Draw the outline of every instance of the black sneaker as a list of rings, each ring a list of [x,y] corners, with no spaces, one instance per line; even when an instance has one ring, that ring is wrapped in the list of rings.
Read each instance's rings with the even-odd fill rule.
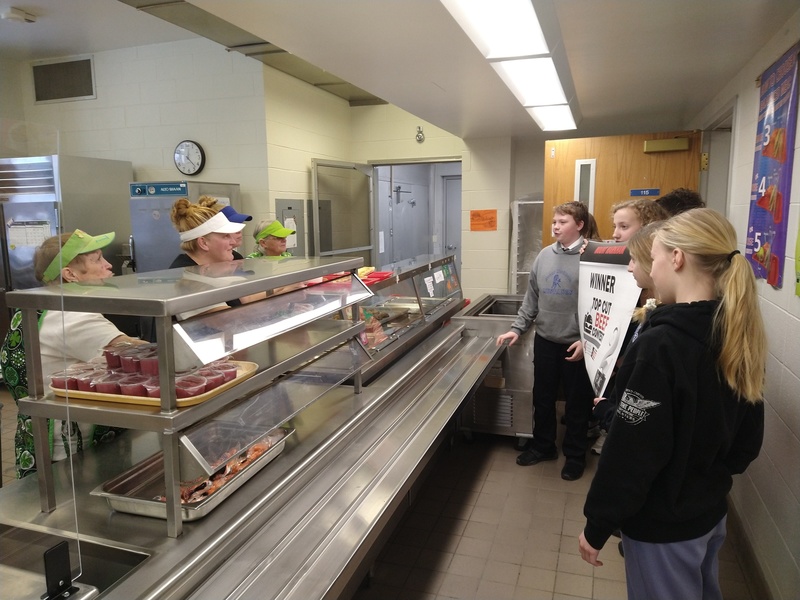
[[[530,448],[521,453],[516,460],[517,464],[521,466],[529,466],[534,465],[540,462],[556,460],[558,457],[558,451],[554,450],[550,453],[542,453],[534,449]]]
[[[577,459],[572,459],[568,458],[561,472],[561,478],[568,481],[573,481],[581,478],[585,469],[585,462]]]

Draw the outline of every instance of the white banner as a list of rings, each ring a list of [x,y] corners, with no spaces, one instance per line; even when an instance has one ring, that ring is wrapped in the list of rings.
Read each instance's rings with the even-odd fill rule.
[[[641,291],[638,287],[632,274],[626,271],[630,258],[625,243],[607,243],[590,241],[581,257],[579,279],[578,314],[582,321],[581,335],[587,372],[592,383],[596,397],[602,397],[620,351]]]

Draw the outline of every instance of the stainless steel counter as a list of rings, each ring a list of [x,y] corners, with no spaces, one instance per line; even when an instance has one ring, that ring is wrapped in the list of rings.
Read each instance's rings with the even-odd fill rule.
[[[494,338],[470,334],[460,325],[449,324],[417,346],[356,395],[352,387],[336,387],[291,420],[296,432],[282,454],[205,518],[185,524],[179,538],[165,537],[163,520],[112,512],[104,499],[88,495],[91,489],[160,449],[157,432],[129,431],[113,444],[86,452],[74,460],[75,498],[73,502],[68,461],[53,465],[57,509],[50,513],[39,512],[39,490],[35,475],[0,490],[0,522],[8,526],[69,537],[77,522],[83,542],[147,557],[120,580],[99,586],[102,598],[165,600],[175,598],[293,598],[302,599],[347,597],[369,567],[395,511],[405,504],[407,493],[449,431],[459,409],[486,374],[500,351],[494,345]],[[3,560],[9,550],[3,543]]]
[[[535,324],[500,356],[487,378],[464,408],[460,426],[464,432],[483,432],[516,437],[519,449],[532,436],[533,396],[532,391],[533,379],[533,344]],[[524,299],[524,295],[483,295],[455,315],[453,321],[464,325],[471,335],[496,337],[510,330]]]

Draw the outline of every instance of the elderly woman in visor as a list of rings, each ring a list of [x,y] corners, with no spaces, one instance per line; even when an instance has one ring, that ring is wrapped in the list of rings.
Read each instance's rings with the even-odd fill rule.
[[[42,372],[47,385],[50,375],[78,362],[88,361],[100,356],[105,345],[121,343],[142,343],[141,340],[127,336],[101,314],[47,310],[40,312],[38,321]],[[114,241],[114,232],[93,236],[79,230],[46,239],[36,251],[34,257],[34,272],[36,279],[48,285],[101,281],[112,276],[111,265],[103,258],[102,249]],[[82,423],[48,419],[49,441],[53,460],[60,460],[83,449],[86,444],[92,445],[112,440],[121,429]],[[0,350],[0,365],[6,385],[15,401],[28,396],[25,352],[23,344],[21,311],[16,311],[11,320],[11,325]],[[15,442],[15,464],[18,478],[37,471],[30,416],[18,414]]]

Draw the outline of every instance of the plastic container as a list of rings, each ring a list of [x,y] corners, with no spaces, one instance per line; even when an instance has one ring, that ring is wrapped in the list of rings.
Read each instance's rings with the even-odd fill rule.
[[[119,358],[122,371],[126,373],[138,373],[141,371],[140,366],[140,359],[142,355],[142,351],[137,347],[134,346],[119,353]]]
[[[199,395],[205,392],[206,384],[207,383],[206,378],[196,375],[187,375],[176,378],[176,398],[186,398]]]
[[[146,396],[153,398],[161,398],[160,387],[160,382],[158,377],[151,377],[143,383],[144,388]]]
[[[77,389],[81,391],[95,392],[96,390],[95,380],[107,374],[106,369],[94,369],[90,370],[87,370],[75,376],[75,378],[77,385]]]
[[[121,394],[131,396],[140,396],[145,397],[148,395],[144,384],[149,381],[152,377],[142,374],[135,374],[122,378],[119,382],[119,389]]]
[[[159,376],[159,367],[157,351],[151,350],[141,354],[139,361],[140,369],[141,373],[151,376]]]
[[[226,382],[225,376],[222,372],[212,368],[205,368],[197,370],[196,375],[206,378],[206,383],[205,392],[208,392],[222,385]]]
[[[51,385],[56,388],[65,389],[78,390],[78,386],[75,377],[76,373],[68,369],[51,374]]]
[[[209,364],[206,368],[222,373],[225,379],[225,382],[235,379],[238,373],[238,366],[234,363],[227,361],[217,361]]]
[[[128,344],[118,344],[116,345],[104,347],[103,353],[108,369],[117,370],[121,369],[120,353],[124,350],[132,347]]]
[[[120,388],[119,384],[121,380],[125,378],[124,374],[111,372],[94,380],[95,392],[106,394],[120,394]]]

